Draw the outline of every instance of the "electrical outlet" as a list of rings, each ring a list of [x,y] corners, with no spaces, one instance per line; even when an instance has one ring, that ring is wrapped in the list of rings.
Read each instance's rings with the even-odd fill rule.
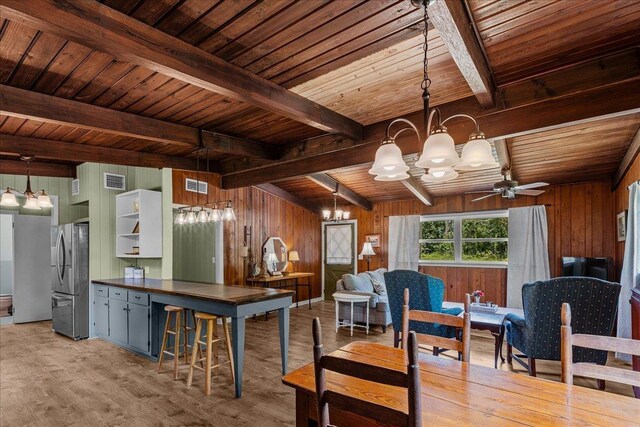
[[[364,258],[364,256],[362,255],[358,255],[358,260],[363,260]]]
[[[215,257],[212,257],[211,261],[213,265],[214,263],[215,265]]]

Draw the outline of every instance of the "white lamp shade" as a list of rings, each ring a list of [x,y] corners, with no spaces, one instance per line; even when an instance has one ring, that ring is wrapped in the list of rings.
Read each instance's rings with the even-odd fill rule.
[[[185,215],[181,210],[176,216],[174,223],[180,225],[184,224],[186,220]]]
[[[279,261],[275,253],[269,253],[266,261],[270,263],[278,263]]]
[[[39,210],[41,209],[39,205],[38,204],[37,198],[32,196],[33,197],[28,197],[26,202],[24,206],[25,209],[35,210]]]
[[[194,224],[196,221],[196,217],[195,213],[191,210],[190,209],[186,216],[186,223],[189,224]]]
[[[290,251],[289,254],[289,261],[298,261],[300,260],[299,255],[297,251]]]
[[[431,168],[452,166],[458,163],[460,159],[455,149],[455,144],[453,139],[447,132],[438,132],[430,135],[425,142],[423,147],[423,151],[419,159],[415,165],[422,168]]]
[[[6,190],[2,195],[2,196],[0,200],[0,206],[11,207],[15,207],[19,206],[19,204],[15,196],[10,190]]]
[[[394,143],[387,143],[380,146],[376,152],[374,164],[368,172],[373,175],[377,175],[375,179],[378,181],[380,176],[390,178],[386,180],[396,180],[407,179],[400,176],[405,175],[409,169],[404,160],[400,148]]]
[[[197,222],[201,223],[205,223],[208,222],[208,215],[205,209],[201,209],[198,213],[197,218]]]
[[[220,209],[216,208],[214,208],[209,214],[209,221],[212,222],[219,222],[222,218],[222,212]]]
[[[225,207],[222,215],[222,219],[226,221],[235,221],[236,217],[233,208],[229,206],[228,206],[226,207]]]
[[[37,198],[37,202],[40,207],[45,208],[52,208],[54,204],[52,204],[49,196],[43,191]]]
[[[331,211],[329,210],[324,210],[322,211],[323,219],[327,220],[330,219],[331,215]]]
[[[348,220],[350,217],[350,212],[348,211],[344,211],[343,214],[343,218],[344,220]]]
[[[427,173],[422,176],[421,180],[428,183],[446,182],[456,178],[459,174],[450,166],[446,167],[436,168],[430,168]]]
[[[491,145],[486,139],[481,138],[471,140],[465,145],[462,152],[461,161],[455,168],[462,171],[468,171],[479,170],[496,167],[499,165],[493,156]]]
[[[363,244],[363,248],[362,251],[360,255],[365,256],[374,256],[375,254],[374,250],[373,250],[371,242],[366,242]]]

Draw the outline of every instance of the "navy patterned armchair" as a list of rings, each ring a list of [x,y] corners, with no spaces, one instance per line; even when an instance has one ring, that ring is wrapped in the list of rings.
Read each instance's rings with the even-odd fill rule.
[[[595,278],[579,277],[560,277],[544,281],[540,281],[523,285],[522,295],[524,318],[512,313],[508,314],[505,319],[507,346],[507,361],[511,364],[513,359],[526,368],[531,376],[536,376],[535,359],[560,361],[561,357],[560,331],[561,327],[561,307],[564,302],[569,303],[575,316],[572,324],[574,333],[611,336],[615,322],[621,285]],[[607,352],[576,347],[573,351],[573,362],[587,362],[605,365],[607,358]],[[523,353],[522,355],[513,355],[513,347]],[[524,357],[528,358],[528,363],[524,362]]]
[[[444,313],[454,315],[460,314],[463,310],[457,307],[446,309],[442,308],[444,296],[444,284],[441,279],[410,270],[395,270],[384,274],[391,314],[392,324],[394,331],[394,346],[398,348],[400,341],[400,335],[402,324],[402,311],[404,302],[404,289],[408,288],[411,296],[410,303],[410,309]],[[451,338],[456,336],[456,328],[435,324],[410,322],[409,330],[421,333]]]

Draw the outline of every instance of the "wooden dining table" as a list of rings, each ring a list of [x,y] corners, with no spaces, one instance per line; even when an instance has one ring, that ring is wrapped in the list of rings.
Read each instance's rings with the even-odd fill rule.
[[[640,403],[637,399],[596,390],[494,369],[427,354],[420,354],[420,360],[423,425],[529,425],[534,426],[567,425],[640,426]],[[331,372],[326,372],[327,386],[330,390],[406,412],[408,408],[406,389],[378,384]],[[309,364],[284,376],[283,383],[294,388],[296,392],[296,426],[315,425],[317,418],[313,364]],[[367,342],[354,342],[331,353],[335,356],[406,372],[403,350]],[[331,424],[342,426],[368,426],[381,424],[352,413],[330,409]]]

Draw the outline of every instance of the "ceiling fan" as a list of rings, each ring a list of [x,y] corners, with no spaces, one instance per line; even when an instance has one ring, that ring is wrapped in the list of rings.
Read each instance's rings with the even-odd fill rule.
[[[474,202],[495,196],[500,195],[504,198],[509,199],[515,199],[516,195],[537,196],[545,192],[542,190],[535,190],[533,189],[550,185],[548,183],[540,182],[522,185],[518,185],[517,181],[511,179],[510,171],[505,171],[503,174],[504,179],[501,181],[494,184],[493,190],[485,191],[479,191],[467,193],[467,194],[484,193],[493,193],[471,200]]]

